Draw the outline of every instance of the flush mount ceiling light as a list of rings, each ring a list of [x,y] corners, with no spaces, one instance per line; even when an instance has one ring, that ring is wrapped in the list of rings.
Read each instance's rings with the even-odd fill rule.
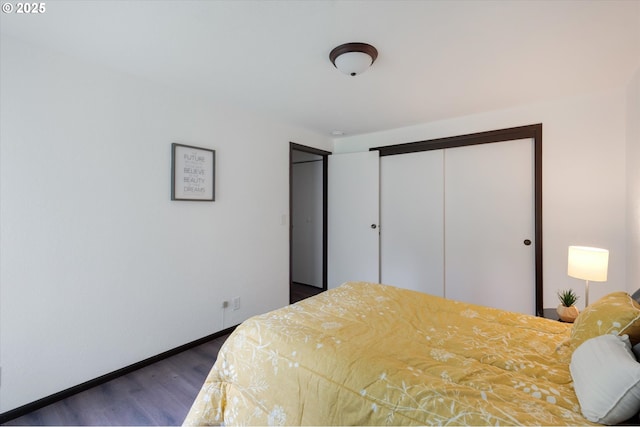
[[[330,59],[336,68],[342,72],[351,76],[355,76],[367,70],[373,64],[377,57],[378,53],[375,47],[365,43],[355,42],[339,45],[330,52]]]

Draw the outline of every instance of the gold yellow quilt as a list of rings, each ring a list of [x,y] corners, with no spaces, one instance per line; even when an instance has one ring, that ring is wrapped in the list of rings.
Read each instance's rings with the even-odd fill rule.
[[[185,425],[415,425],[564,425],[589,424],[581,415],[569,371],[570,349],[560,344],[570,336],[570,324],[450,300],[379,284],[352,282],[308,300],[247,320],[228,339],[185,421]]]

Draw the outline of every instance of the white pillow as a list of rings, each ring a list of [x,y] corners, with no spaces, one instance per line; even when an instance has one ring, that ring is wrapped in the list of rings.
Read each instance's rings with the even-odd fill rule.
[[[619,336],[608,334],[589,339],[580,345],[574,352],[571,359],[570,369],[574,384],[574,388],[580,404],[583,416],[590,421],[605,424],[617,424],[630,418],[640,411],[640,366],[632,351],[628,335]]]

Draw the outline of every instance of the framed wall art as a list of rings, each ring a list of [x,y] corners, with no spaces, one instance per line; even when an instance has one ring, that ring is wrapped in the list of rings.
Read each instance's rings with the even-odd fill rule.
[[[186,201],[215,201],[215,150],[190,146],[176,143],[172,143],[172,171],[171,200]]]

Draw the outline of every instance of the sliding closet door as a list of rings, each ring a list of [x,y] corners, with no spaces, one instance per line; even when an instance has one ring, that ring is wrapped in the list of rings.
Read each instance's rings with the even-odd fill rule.
[[[382,157],[380,161],[381,201],[381,228],[380,232],[381,266],[381,282],[387,284],[440,296],[444,296],[443,223],[443,150],[434,150],[415,153]]]
[[[535,314],[535,259],[534,238],[534,202],[533,139],[527,139],[445,149],[445,267],[446,297],[450,298],[528,314]]]
[[[328,157],[328,190],[329,194],[328,213],[328,289],[334,288],[347,281],[362,281],[379,282],[379,153],[375,151],[343,154],[335,154]]]

